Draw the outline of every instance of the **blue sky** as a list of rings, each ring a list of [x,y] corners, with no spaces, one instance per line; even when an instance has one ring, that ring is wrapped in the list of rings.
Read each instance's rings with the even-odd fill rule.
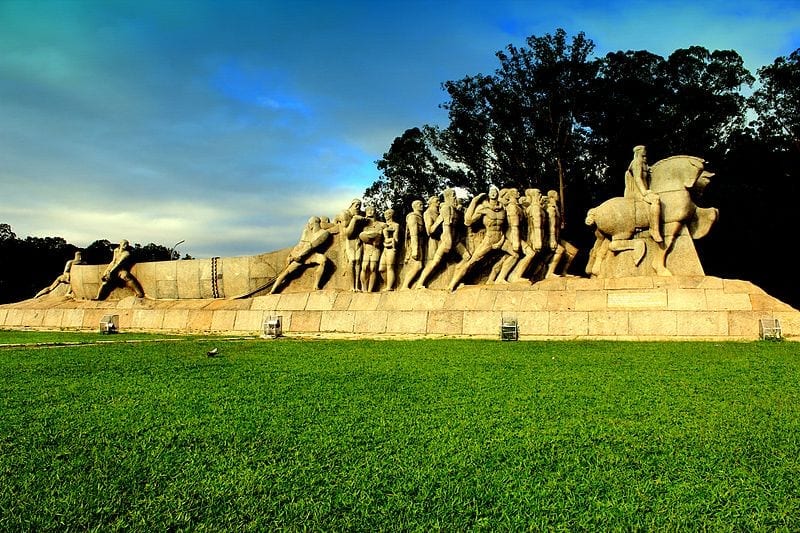
[[[249,255],[294,245],[309,215],[335,216],[379,176],[374,163],[407,127],[444,123],[442,82],[496,69],[494,53],[509,44],[524,46],[526,36],[551,33],[561,26],[571,35],[583,30],[596,44],[596,56],[618,50],[646,50],[666,56],[676,49],[694,45],[739,51],[751,72],[800,47],[800,4],[799,0],[725,1],[451,1],[171,0],[99,1],[0,0],[0,222],[10,223],[18,236],[60,236],[81,247],[99,238],[170,245],[185,239],[179,250],[197,257]]]

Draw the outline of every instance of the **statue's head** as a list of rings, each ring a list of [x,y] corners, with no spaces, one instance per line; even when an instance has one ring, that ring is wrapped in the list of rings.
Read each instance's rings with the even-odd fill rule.
[[[533,201],[539,201],[542,195],[541,190],[537,188],[528,188],[525,192],[526,196]]]
[[[394,209],[389,208],[384,211],[384,220],[388,222],[389,221],[393,220],[394,213]]]
[[[445,202],[451,204],[455,203],[456,197],[455,190],[452,188],[446,188],[443,192],[443,196],[445,200]]]
[[[82,252],[80,251],[76,251],[74,255],[74,259],[78,261],[82,260]]]
[[[128,248],[129,248],[129,241],[125,239],[124,239],[120,241],[119,246],[120,249],[124,250]]]
[[[498,199],[500,193],[499,189],[495,186],[491,185],[489,189],[488,195],[489,199],[494,200]]]
[[[348,209],[351,213],[356,213],[360,212],[362,204],[362,200],[357,198],[352,200],[350,205]]]
[[[420,200],[414,200],[411,205],[414,212],[421,212],[423,208],[423,202]]]
[[[374,218],[375,216],[376,211],[374,206],[372,205],[367,205],[365,209],[365,213],[366,217],[370,218]]]
[[[314,216],[313,216],[309,218],[307,225],[309,227],[314,227],[318,226],[321,222],[321,221],[320,217]]]
[[[437,206],[440,204],[440,200],[437,194],[436,196],[431,196],[428,200],[428,206]]]
[[[646,156],[646,147],[643,145],[638,145],[633,148],[633,152],[634,156]]]

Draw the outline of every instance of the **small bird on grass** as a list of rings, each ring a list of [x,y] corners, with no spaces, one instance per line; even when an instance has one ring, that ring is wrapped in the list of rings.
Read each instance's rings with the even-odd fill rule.
[[[207,352],[207,356],[209,357],[213,357],[217,355],[218,355],[219,351],[218,348],[215,348]]]

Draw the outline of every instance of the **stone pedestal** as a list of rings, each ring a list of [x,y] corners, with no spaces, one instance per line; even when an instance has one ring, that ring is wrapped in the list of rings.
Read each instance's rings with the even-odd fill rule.
[[[431,289],[367,293],[328,290],[268,295],[244,299],[138,299],[133,297],[99,302],[54,296],[0,306],[0,327],[11,329],[98,330],[102,315],[118,313],[120,331],[155,331],[173,333],[207,333],[257,335],[263,333],[264,320],[273,315],[283,316],[283,335],[355,338],[475,337],[499,339],[502,317],[513,316],[517,319],[520,339],[709,340],[758,340],[760,318],[779,318],[785,338],[800,338],[800,312],[772,297],[749,282],[705,276],[653,277],[638,276],[612,279],[551,278],[532,285],[465,286],[454,292]]]

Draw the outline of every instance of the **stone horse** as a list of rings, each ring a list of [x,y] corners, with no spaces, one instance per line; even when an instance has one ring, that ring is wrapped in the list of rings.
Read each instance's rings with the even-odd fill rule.
[[[695,205],[693,197],[698,197],[714,175],[705,169],[705,160],[693,156],[679,155],[660,160],[650,167],[650,189],[660,196],[663,243],[657,246],[659,251],[653,259],[652,267],[659,276],[672,276],[666,265],[666,259],[677,237],[685,226],[694,240],[704,237],[718,218],[718,210],[714,208],[701,208]],[[614,197],[587,211],[586,224],[595,227],[596,242],[590,254],[587,273],[597,275],[604,256],[609,251],[616,253],[625,250],[635,250],[635,265],[641,262],[646,251],[644,237],[650,237],[643,232],[649,229],[648,206],[644,201],[632,198]]]

